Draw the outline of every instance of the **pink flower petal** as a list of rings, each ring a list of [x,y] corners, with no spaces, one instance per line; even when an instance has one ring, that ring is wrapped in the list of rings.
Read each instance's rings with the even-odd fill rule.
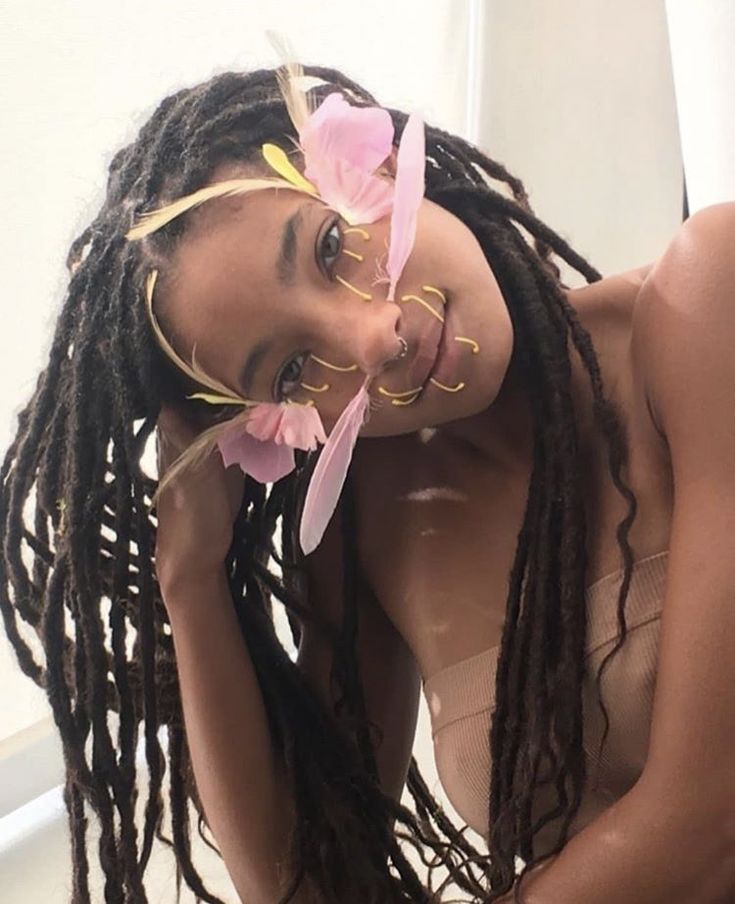
[[[227,432],[219,438],[218,445],[225,467],[235,464],[239,465],[244,473],[249,474],[261,483],[275,482],[290,473],[295,467],[294,451],[291,447],[269,441],[261,441],[252,436],[241,425],[240,429]]]
[[[424,179],[425,173],[425,142],[423,120],[417,115],[412,113],[407,120],[402,134],[397,157],[394,204],[391,219],[390,243],[387,270],[390,276],[390,283],[387,299],[393,301],[396,286],[413,246],[415,238],[417,213],[425,191]]]
[[[289,473],[295,466],[294,449],[311,450],[316,448],[318,442],[327,443],[327,438],[316,406],[280,403],[262,403],[251,408],[246,420],[238,419],[229,429],[225,429],[217,442],[225,467],[237,462],[243,471],[263,483],[275,481]]]
[[[393,124],[388,111],[378,107],[353,107],[338,91],[328,95],[307,121],[300,134],[300,143],[306,159],[305,177],[312,179],[311,165],[326,160],[338,161],[363,172],[372,173],[392,151],[394,132]]]
[[[314,450],[317,446],[317,442],[325,444],[327,439],[318,410],[315,406],[311,406],[296,404],[285,404],[284,408],[279,435],[282,442],[295,448],[306,450]]]
[[[283,413],[283,406],[279,403],[262,403],[250,408],[245,428],[251,436],[263,441],[275,439],[281,424]]]
[[[377,107],[355,107],[349,104],[340,93],[329,94],[307,122],[299,135],[305,161],[304,175],[315,184],[323,201],[342,215],[350,224],[371,223],[387,215],[392,208],[394,187],[390,181],[375,175],[374,170],[391,154],[394,131],[392,121],[387,111]]]
[[[316,186],[323,201],[338,212],[351,225],[362,223],[372,223],[387,215],[393,207],[394,187],[390,181],[358,170],[342,162],[327,159],[311,165],[311,173],[310,178]]]

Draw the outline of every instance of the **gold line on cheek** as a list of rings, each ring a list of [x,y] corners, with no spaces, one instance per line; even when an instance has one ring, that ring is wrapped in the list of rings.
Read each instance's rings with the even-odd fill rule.
[[[466,384],[464,382],[460,382],[453,387],[446,386],[435,379],[436,378],[431,377],[430,380],[431,383],[441,389],[447,392],[456,392],[464,388]]]
[[[391,404],[395,406],[406,406],[411,404],[415,401],[418,396],[420,391],[415,393],[415,395],[411,398],[406,400],[396,399],[392,399]]]
[[[421,387],[411,389],[407,391],[397,392],[392,392],[388,390],[381,386],[379,386],[378,389],[379,393],[388,397],[393,398],[400,398],[405,396],[409,396],[414,394],[420,392]]]
[[[444,318],[436,311],[433,308],[428,302],[416,295],[409,294],[401,297],[401,302],[410,301],[416,301],[426,308],[429,312],[441,322],[444,323]]]
[[[478,343],[474,340],[470,338],[466,337],[457,336],[454,337],[455,341],[467,343],[471,345],[473,354],[478,354],[480,349]]]
[[[330,384],[326,383],[319,387],[312,386],[306,383],[302,382],[299,385],[303,388],[309,391],[320,393],[329,390]]]
[[[331,363],[312,354],[309,358],[326,367],[339,372],[351,372],[357,370],[359,365],[353,364],[347,367],[339,366]]]
[[[338,275],[335,275],[335,279],[363,299],[367,301],[372,300],[372,295],[368,293],[363,292],[355,287]]]
[[[353,226],[343,229],[343,233],[347,234],[355,232],[360,234],[365,241],[370,240],[371,236],[366,230],[360,227]]]
[[[364,260],[364,256],[360,254],[345,248],[343,248],[341,252],[361,262],[365,261]]]
[[[443,305],[446,305],[446,298],[444,294],[439,290],[429,285],[422,285],[422,291],[436,294],[441,300]]]

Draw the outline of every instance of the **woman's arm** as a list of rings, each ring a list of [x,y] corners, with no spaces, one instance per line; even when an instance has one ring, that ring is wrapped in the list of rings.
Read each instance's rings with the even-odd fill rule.
[[[281,897],[289,882],[289,875],[279,880],[278,867],[284,860],[293,816],[287,786],[274,751],[262,695],[252,661],[241,634],[223,567],[221,571],[163,592],[172,628],[187,737],[197,788],[207,818],[239,896],[250,904],[273,904]],[[304,904],[308,900],[300,890],[293,900]]]
[[[185,580],[162,591],[172,627],[187,736],[199,797],[238,893],[249,904],[274,904],[285,891],[291,876],[279,878],[278,865],[285,861],[285,847],[294,816],[288,785],[272,745],[268,722],[257,677],[237,621],[223,569],[206,577]],[[363,583],[358,589],[359,629],[356,647],[368,718],[384,737],[375,754],[383,791],[400,802],[411,755],[418,714],[421,680],[418,667],[410,650]],[[341,577],[341,551],[338,510],[318,549],[305,560],[309,584],[309,605],[336,628],[342,620]],[[329,641],[306,623],[296,663],[317,697],[334,718],[334,698],[329,679],[333,653]],[[294,899],[294,904],[311,904],[319,899],[304,880]]]

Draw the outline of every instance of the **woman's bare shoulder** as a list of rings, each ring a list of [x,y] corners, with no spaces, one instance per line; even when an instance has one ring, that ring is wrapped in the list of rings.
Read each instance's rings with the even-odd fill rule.
[[[651,384],[656,358],[662,351],[662,327],[672,316],[697,319],[713,316],[713,301],[724,293],[729,296],[735,289],[735,257],[732,253],[733,240],[735,240],[735,201],[721,203],[702,208],[682,223],[660,257],[655,261],[642,284],[636,300],[633,324],[634,351],[645,364],[647,389],[656,422],[660,426],[661,421]]]

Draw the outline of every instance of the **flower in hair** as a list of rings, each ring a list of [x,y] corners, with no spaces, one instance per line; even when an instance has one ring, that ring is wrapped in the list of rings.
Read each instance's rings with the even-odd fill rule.
[[[310,116],[300,133],[300,141],[305,163],[304,175],[317,186],[321,198],[338,212],[351,225],[374,222],[388,214],[392,208],[394,189],[392,183],[373,174],[392,152],[394,132],[392,121],[387,110],[377,107],[352,107],[341,94],[335,92],[327,96],[317,110]]]

